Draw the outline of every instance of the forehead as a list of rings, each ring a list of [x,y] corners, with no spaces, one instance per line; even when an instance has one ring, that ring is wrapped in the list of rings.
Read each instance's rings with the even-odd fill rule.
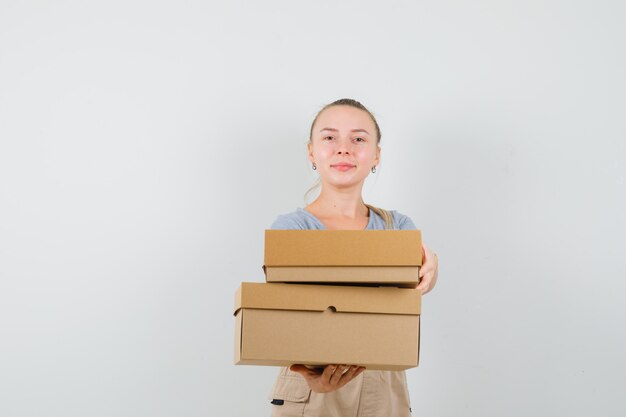
[[[315,130],[326,128],[345,129],[365,129],[371,134],[373,134],[375,129],[374,123],[368,113],[360,109],[350,106],[341,105],[337,106],[332,106],[322,111],[318,117],[315,126]]]

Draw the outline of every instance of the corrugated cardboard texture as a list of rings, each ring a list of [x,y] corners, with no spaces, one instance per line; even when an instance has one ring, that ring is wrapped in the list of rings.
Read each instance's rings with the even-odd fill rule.
[[[240,343],[235,356],[235,364],[286,366],[293,364],[317,365],[334,364],[348,364],[364,366],[371,370],[402,370],[417,366],[419,351],[419,316],[403,315],[388,315],[333,312],[329,310],[320,312],[250,309],[241,309],[238,314],[241,318],[237,332],[241,334]]]
[[[255,283],[243,282],[237,292],[235,299],[235,312],[240,308],[249,308],[283,310],[323,311],[330,307],[340,312],[419,315],[421,307],[421,291],[413,289],[403,289],[391,287],[369,287],[301,284]]]
[[[348,287],[290,284],[243,283],[236,297],[235,364],[286,366],[296,363],[311,365],[340,364],[351,364],[364,366],[368,369],[401,370],[417,366],[419,357],[419,306],[420,292],[412,289]],[[344,305],[343,310],[358,311],[363,308],[368,312],[347,312],[319,307],[329,304]],[[397,314],[389,311],[408,310],[413,314]],[[373,310],[386,310],[383,314],[369,312]]]
[[[409,288],[415,288],[419,282],[419,266],[351,266],[347,267],[329,266],[312,266],[306,267],[297,266],[293,267],[266,267],[266,282],[329,283],[377,284],[382,285],[390,285]]]
[[[421,231],[417,230],[265,230],[265,267],[286,266],[421,266],[422,260]]]

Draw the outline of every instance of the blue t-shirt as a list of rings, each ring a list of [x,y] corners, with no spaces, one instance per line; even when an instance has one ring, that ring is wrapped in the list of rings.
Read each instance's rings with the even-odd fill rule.
[[[326,229],[322,222],[309,212],[301,208],[297,208],[296,211],[287,214],[279,215],[275,221],[271,225],[270,229],[287,230],[322,230]],[[404,230],[413,230],[417,228],[409,217],[394,210],[390,210],[393,220],[393,229]],[[384,219],[370,209],[369,212],[369,220],[365,230],[382,230],[386,229]]]

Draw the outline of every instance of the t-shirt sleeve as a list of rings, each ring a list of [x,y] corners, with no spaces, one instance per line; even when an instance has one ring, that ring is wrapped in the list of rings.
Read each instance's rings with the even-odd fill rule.
[[[410,217],[395,211],[393,213],[394,218],[396,218],[397,224],[399,230],[413,230],[417,229],[415,225]]]
[[[270,229],[283,230],[301,230],[306,228],[298,220],[295,216],[291,215],[279,215],[273,223],[271,224]]]

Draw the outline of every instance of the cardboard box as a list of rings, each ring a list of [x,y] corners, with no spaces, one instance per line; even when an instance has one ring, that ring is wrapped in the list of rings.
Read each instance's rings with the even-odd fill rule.
[[[332,283],[345,283],[365,285],[386,285],[415,288],[419,281],[419,268],[422,264],[421,232],[417,230],[265,230],[265,254],[264,269],[267,282]]]
[[[347,364],[364,366],[371,370],[402,370],[417,366],[419,358],[419,337],[421,294],[419,290],[388,287],[379,288],[351,286],[265,283],[242,283],[236,294],[235,307],[236,326],[235,347],[235,364],[286,366],[293,364],[317,365],[336,364]]]

